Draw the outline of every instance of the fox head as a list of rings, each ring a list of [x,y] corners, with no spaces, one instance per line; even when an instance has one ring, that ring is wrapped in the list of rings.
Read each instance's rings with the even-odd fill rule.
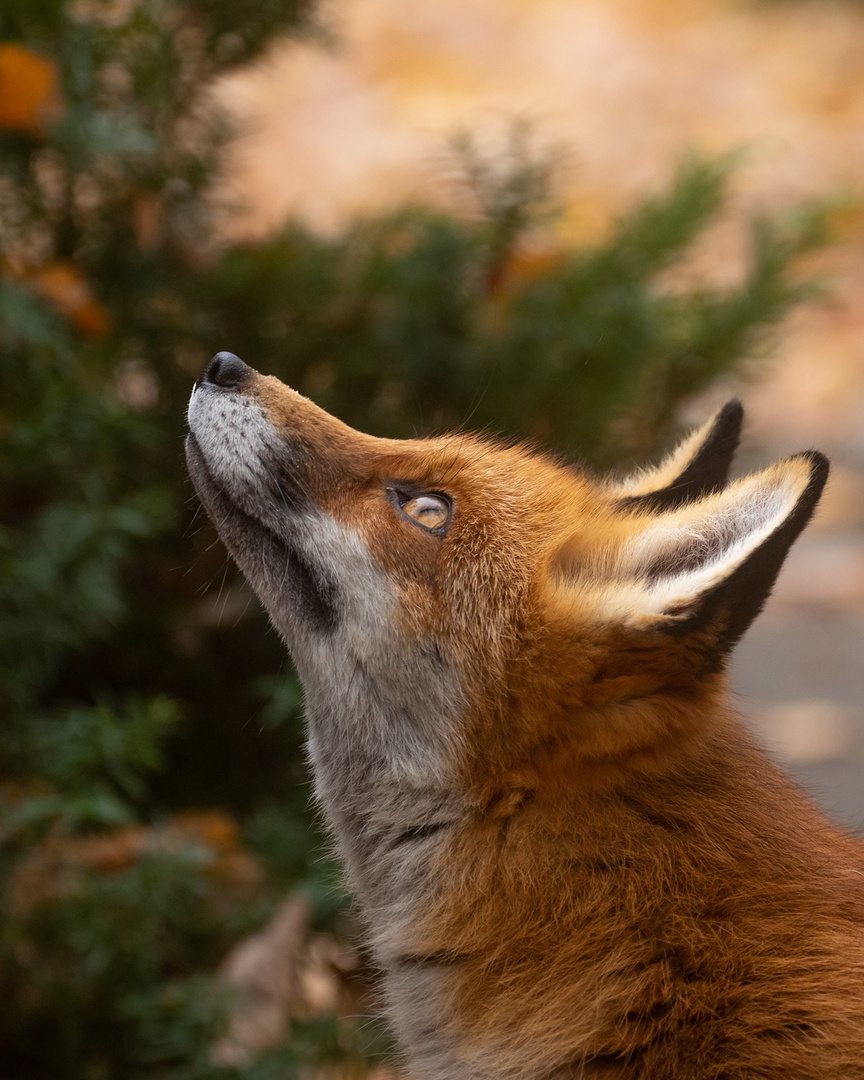
[[[624,768],[649,768],[658,755],[673,754],[700,737],[701,704],[716,699],[729,652],[762,608],[790,546],[812,514],[827,477],[827,460],[817,452],[805,452],[731,484],[726,478],[741,426],[741,406],[731,401],[658,466],[623,481],[602,483],[548,455],[466,434],[406,441],[375,438],[351,429],[275,379],[260,375],[231,354],[220,353],[196,385],[189,407],[188,463],[195,487],[219,534],[258,594],[296,661],[306,695],[312,757],[327,799],[327,760],[339,751],[362,770],[372,760],[409,784],[458,782],[476,804],[505,806],[549,780],[556,761],[567,760],[566,774],[590,781]]]

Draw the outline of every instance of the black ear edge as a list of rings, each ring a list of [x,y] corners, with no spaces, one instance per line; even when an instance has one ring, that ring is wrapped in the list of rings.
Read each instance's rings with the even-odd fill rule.
[[[657,512],[669,511],[722,489],[727,482],[733,457],[740,440],[744,411],[740,399],[734,397],[720,409],[710,430],[697,451],[680,474],[672,483],[656,491],[634,496],[626,496],[618,502],[622,509],[629,510]]]
[[[825,486],[830,470],[830,461],[822,452],[810,450],[791,456],[789,462],[801,460],[810,462],[810,477],[796,504],[784,520],[726,580],[697,601],[692,616],[667,625],[662,632],[678,635],[710,630],[705,672],[722,669],[728,655],[761,611],[772,591],[780,570],[792,545],[811,519]]]

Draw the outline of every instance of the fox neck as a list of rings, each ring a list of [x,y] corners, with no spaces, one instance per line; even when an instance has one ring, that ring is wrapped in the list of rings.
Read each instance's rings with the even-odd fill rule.
[[[523,709],[505,718],[497,709],[490,729],[475,717],[481,710],[467,700],[457,675],[434,646],[414,651],[409,678],[405,678],[404,653],[399,669],[387,676],[387,658],[398,654],[397,643],[364,641],[362,649],[337,654],[324,643],[294,655],[305,689],[309,757],[315,781],[315,792],[346,863],[350,883],[366,911],[385,910],[411,893],[415,908],[423,906],[418,885],[434,852],[458,829],[492,822],[504,829],[537,797],[563,811],[595,792],[601,799],[619,787],[677,775],[705,753],[717,724],[727,723],[722,678],[695,699],[682,701],[675,695],[611,706],[554,710],[554,725],[525,736]],[[473,752],[459,742],[456,732],[469,733]],[[405,878],[406,864],[415,867]]]
[[[383,675],[393,663],[395,644],[367,641],[358,649],[334,655],[325,644],[319,644],[316,656],[295,655],[305,691],[309,757],[314,777],[316,794],[345,861],[349,880],[367,916],[374,922],[374,912],[391,921],[404,896],[419,888],[415,871],[406,876],[407,864],[415,862],[415,836],[431,835],[464,814],[464,798],[459,793],[452,751],[456,722],[464,706],[456,678],[434,648],[416,650],[407,678],[403,668]]]

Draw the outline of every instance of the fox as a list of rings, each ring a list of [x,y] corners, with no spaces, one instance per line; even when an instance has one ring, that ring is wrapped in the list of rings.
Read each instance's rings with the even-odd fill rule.
[[[287,646],[302,681],[314,791],[346,869],[406,1078],[430,1080],[847,1080],[864,1077],[864,844],[828,819],[755,742],[733,704],[728,684],[728,657],[770,594],[788,550],[811,518],[826,482],[829,461],[818,451],[803,452],[739,479],[728,479],[744,416],[740,401],[730,401],[656,465],[606,481],[533,447],[460,432],[404,441],[356,432],[280,381],[225,352],[215,355],[194,388],[188,409],[187,463],[199,500]]]

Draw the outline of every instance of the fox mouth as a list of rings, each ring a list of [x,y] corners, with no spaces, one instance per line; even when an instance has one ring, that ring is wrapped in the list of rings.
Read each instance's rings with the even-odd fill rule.
[[[214,477],[207,463],[205,455],[195,434],[191,432],[187,435],[185,446],[188,469],[196,491],[208,514],[221,533],[223,529],[229,529],[233,519],[244,521],[250,526],[256,529],[266,529],[263,522],[258,521],[244,511],[226,493],[223,486]]]
[[[227,499],[216,483],[207,465],[203,452],[197,439],[193,432],[189,432],[186,437],[185,446],[187,462],[192,480],[197,492],[201,494],[204,488],[209,496]]]
[[[240,553],[234,549],[242,544],[248,547],[248,540],[254,537],[262,538],[271,546],[287,554],[289,547],[287,540],[260,519],[246,512],[227,493],[211,472],[204,453],[194,433],[189,432],[186,442],[186,456],[190,475],[197,493],[207,513],[223,539],[239,559]]]
[[[196,491],[209,517],[241,568],[253,581],[260,582],[263,592],[280,595],[281,607],[289,607],[309,625],[321,632],[333,632],[339,621],[338,588],[330,576],[312,565],[296,543],[241,507],[228,495],[209,469],[205,455],[194,433],[189,432],[186,442],[187,465]]]

